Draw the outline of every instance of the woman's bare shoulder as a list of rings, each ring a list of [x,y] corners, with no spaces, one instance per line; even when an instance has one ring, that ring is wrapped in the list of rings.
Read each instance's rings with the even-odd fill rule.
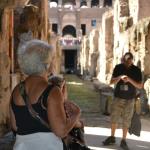
[[[19,90],[20,83],[18,83],[13,89],[11,93],[12,97],[14,94],[15,96],[17,92],[18,94]]]

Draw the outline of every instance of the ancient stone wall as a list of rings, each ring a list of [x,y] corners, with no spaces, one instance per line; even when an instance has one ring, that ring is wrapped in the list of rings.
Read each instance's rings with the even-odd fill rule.
[[[12,32],[11,26],[12,24],[13,10],[8,8],[3,8],[3,10],[2,15],[0,19],[1,19],[1,23],[0,40],[0,136],[4,134],[6,132],[7,128],[8,121],[9,115],[8,109],[9,109],[8,105],[9,103],[11,88],[10,90],[11,85],[10,78],[11,65],[10,61],[12,56],[11,50],[12,42],[11,40]]]
[[[57,8],[53,8],[49,9],[49,17],[51,24],[56,23],[58,24],[58,33],[61,34],[62,34],[62,31],[63,27],[69,24],[73,25],[75,26],[77,31],[81,29],[80,24],[85,24],[86,26],[86,34],[87,34],[95,28],[95,26],[92,26],[91,23],[92,20],[96,20],[96,27],[98,28],[100,24],[102,16],[102,14],[109,8],[90,8],[82,9],[74,8],[74,11],[72,11],[56,7]],[[64,15],[65,17],[67,13],[69,16],[64,21],[63,19]],[[75,17],[70,18],[70,16],[75,16]]]
[[[99,31],[97,29],[93,29],[89,34],[88,36],[84,36],[82,42],[81,50],[80,55],[80,61],[79,59],[81,70],[81,74],[82,74],[87,77],[90,78],[96,77],[98,73],[98,65],[97,67],[98,63],[97,64],[98,60],[98,56],[99,56],[98,50],[99,40],[98,42],[99,36]]]
[[[40,11],[38,12],[38,16],[40,13],[40,22],[36,22],[39,21],[35,10],[37,10],[36,7],[26,6],[25,9],[22,9],[23,6],[28,3],[29,0],[2,0],[4,1],[0,1],[0,90],[0,136],[7,132],[9,127],[8,128],[9,114],[9,106],[10,94],[15,85],[19,82],[20,78],[20,73],[16,73],[16,65],[17,67],[16,59],[17,61],[16,55],[17,49],[21,41],[20,40],[20,36],[22,36],[21,39],[27,40],[28,36],[24,35],[27,31],[27,35],[31,33],[30,32],[28,33],[29,29],[30,28],[32,36],[47,41],[48,37],[48,12],[47,14],[48,9],[48,5],[47,0],[41,0]],[[22,24],[22,27],[19,23],[25,21],[23,20],[20,21],[20,15],[21,15],[24,10],[27,17],[27,19],[23,15],[22,19],[26,19],[26,24]],[[35,30],[39,31],[40,29],[39,35]],[[27,12],[26,10],[27,7],[29,8]],[[16,17],[13,16],[16,15]]]
[[[5,1],[0,1],[0,135],[1,137],[4,133],[8,131],[9,113],[9,103],[11,90],[12,84],[12,73],[14,70],[14,55],[13,50],[14,42],[13,44],[14,33],[13,28],[14,24],[13,19],[14,14],[13,10],[16,6],[20,6],[24,5],[26,1],[25,0],[19,1],[15,1],[9,0],[11,1],[7,1],[3,0]]]
[[[99,40],[98,42],[99,34],[99,33],[97,29],[94,29],[89,35],[89,47],[90,45],[89,53],[89,57],[88,61],[89,59],[88,65],[89,63],[89,74],[91,78],[94,77],[98,76],[97,75],[97,66],[98,52],[98,48]]]
[[[150,1],[148,0],[141,0],[143,1],[139,0],[129,0],[128,4],[129,3],[130,16],[133,18],[134,25],[135,24],[140,20],[143,18],[149,17],[150,15],[149,6],[150,8]]]
[[[0,8],[7,8],[5,7],[9,8],[7,7],[11,8],[15,8],[17,5],[17,7],[21,7],[28,3],[29,0],[1,0],[0,3]]]
[[[123,34],[122,36],[121,34],[133,25],[132,20],[132,19],[129,15],[129,7],[128,0],[122,1],[124,0],[116,0],[114,6],[114,28],[113,26],[114,34],[114,49],[113,53],[114,57],[113,61],[113,65],[115,65],[121,62],[122,54],[123,56],[124,51],[128,51],[128,48],[127,50],[123,50],[126,49],[124,45],[124,41],[128,40],[128,37],[125,35]]]
[[[82,40],[82,44],[80,54],[80,65],[81,75],[89,75],[89,62],[88,64],[89,60],[89,51],[90,49],[88,36],[84,36]]]
[[[133,42],[129,42],[130,36],[129,29],[132,28],[131,30],[134,30],[133,27],[135,25],[141,20],[144,18],[147,18],[150,14],[150,13],[148,10],[148,9],[150,6],[150,2],[147,0],[142,1],[138,0],[124,0],[126,1],[120,0],[116,0],[114,6],[114,45],[114,65],[120,62],[120,60],[122,56],[126,51],[130,51],[131,47],[130,44],[140,45],[139,44],[138,40],[136,44]],[[133,36],[136,37],[136,33],[133,32],[135,31],[131,31]],[[142,35],[139,33],[138,37],[140,37]],[[140,25],[142,31],[142,25]],[[143,26],[145,26],[144,24]]]
[[[48,37],[48,4],[47,0],[37,0],[36,2],[32,0],[30,0],[29,5],[28,5],[21,9],[16,9],[16,14],[15,18],[20,18],[18,19],[19,23],[14,27],[18,30],[15,30],[18,35],[19,33],[19,35],[26,32],[31,31],[32,33],[33,38],[36,38],[41,39],[47,41]]]
[[[55,56],[53,60],[53,73],[56,74],[60,74],[61,70],[62,60],[62,52],[59,42],[59,38],[55,33],[51,32],[50,34],[50,38],[49,42],[52,46],[55,52]]]
[[[30,0],[28,4],[23,8],[16,8],[14,12],[14,23],[15,21],[14,30],[14,38],[15,36],[14,43],[15,41],[14,48],[14,54],[16,59],[15,60],[14,72],[16,75],[16,81],[18,78],[18,73],[15,72],[20,72],[17,60],[17,48],[26,42],[34,38],[37,39],[41,39],[47,41],[48,41],[49,37],[48,28],[49,27],[48,24],[48,4],[47,0],[42,0],[33,1],[35,0]],[[16,82],[17,84],[17,81]]]
[[[113,52],[113,42],[114,44],[113,38],[114,34],[113,36],[113,14],[111,10],[110,10],[103,15],[101,27],[100,26],[99,32],[100,36],[99,37],[99,68],[100,66],[99,70],[98,79],[102,82],[106,83],[108,79],[108,83],[109,81],[110,76],[112,69]]]

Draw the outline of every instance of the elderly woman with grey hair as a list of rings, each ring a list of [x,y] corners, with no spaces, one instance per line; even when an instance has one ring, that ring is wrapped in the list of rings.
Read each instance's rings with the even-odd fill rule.
[[[54,53],[52,47],[47,43],[40,40],[31,40],[21,47],[18,51],[18,60],[21,71],[28,75],[26,79],[15,87],[12,93],[10,103],[10,116],[12,129],[16,132],[16,141],[13,150],[34,150],[32,149],[41,150],[62,150],[64,149],[62,140],[77,123],[78,125],[78,121],[80,114],[80,110],[78,106],[74,105],[67,105],[66,98],[66,91],[65,82],[61,89],[60,87],[48,84],[48,75],[51,71],[53,60]],[[27,105],[25,100],[27,97],[31,107],[36,111],[40,118],[41,118],[47,123],[48,127],[43,124],[32,116],[28,106]],[[22,96],[21,89],[22,82],[24,87],[25,96],[26,97]]]

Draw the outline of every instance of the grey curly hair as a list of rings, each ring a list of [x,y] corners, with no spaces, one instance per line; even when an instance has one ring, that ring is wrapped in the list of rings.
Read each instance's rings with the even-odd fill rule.
[[[49,44],[45,42],[40,40],[35,39],[27,42],[25,44],[18,48],[18,61],[21,71],[28,75],[35,74],[41,74],[46,71],[47,71],[49,67],[52,60],[53,54],[53,48]]]

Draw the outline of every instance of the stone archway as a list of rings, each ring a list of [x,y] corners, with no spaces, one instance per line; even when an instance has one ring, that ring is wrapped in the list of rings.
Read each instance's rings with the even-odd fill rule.
[[[74,30],[75,29],[76,30],[76,20],[77,20],[75,14],[71,13],[64,14],[64,16],[62,17],[62,27],[61,30],[63,31],[65,27],[69,25]],[[75,38],[76,36],[74,36]],[[67,27],[67,28],[69,28]],[[72,27],[71,26],[72,26]],[[76,33],[76,32],[75,32]],[[75,35],[76,35],[76,34]]]
[[[74,13],[65,13],[62,18],[62,30],[65,26],[70,25],[71,25],[76,28],[76,19],[77,21],[76,16]]]
[[[80,4],[80,8],[81,7],[87,6],[87,4],[86,0],[81,0]]]
[[[99,0],[91,0],[91,7],[98,7],[99,5]]]
[[[50,2],[54,2],[58,3],[58,0],[50,0]]]
[[[66,73],[70,74],[71,72],[71,74],[76,72],[77,66],[77,50],[75,49],[64,49],[63,51],[64,57],[65,73]]]
[[[150,67],[149,63],[150,53],[150,41],[149,43],[150,39],[150,22],[149,25],[147,27],[148,32],[147,33],[145,41],[146,46],[145,44],[146,48],[145,46],[145,56],[143,61],[144,63],[144,74],[146,75],[150,75]]]
[[[50,3],[49,4],[51,8],[53,7],[57,7],[58,5],[58,0],[50,0]]]
[[[68,35],[73,35],[71,36],[76,37],[76,31],[75,27],[71,25],[68,25],[64,27],[62,31],[63,35],[63,36]]]
[[[112,0],[105,0],[104,3],[104,7],[108,6],[112,6]]]

